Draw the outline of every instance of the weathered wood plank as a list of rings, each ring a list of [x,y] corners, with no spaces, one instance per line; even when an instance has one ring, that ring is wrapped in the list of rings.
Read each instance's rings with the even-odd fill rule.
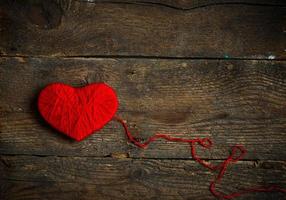
[[[1,186],[0,196],[2,200],[15,199],[108,199],[214,199],[209,190],[209,183],[213,178],[216,173],[211,173],[193,161],[185,160],[119,159],[100,159],[89,157],[46,157],[24,156],[1,156],[0,168]],[[244,161],[230,167],[227,172],[223,181],[218,187],[218,191],[231,192],[244,188],[256,185],[261,185],[274,184],[282,186],[286,185],[285,162],[258,162]],[[282,199],[286,197],[281,194],[277,193],[266,194],[258,193],[244,196],[242,199]]]
[[[0,86],[1,92],[0,111],[7,112],[27,112],[36,111],[35,102],[39,91],[48,84],[52,82],[62,82],[76,86],[82,86],[92,82],[105,82],[112,86],[117,91],[121,106],[119,111],[130,111],[138,113],[147,111],[154,119],[158,118],[167,123],[181,123],[189,118],[197,122],[207,119],[232,117],[241,119],[248,118],[278,118],[285,117],[286,79],[286,61],[250,61],[228,60],[205,60],[127,59],[90,59],[30,58],[19,58],[0,58]],[[192,113],[186,117],[175,113]],[[161,117],[157,116],[159,110]]]
[[[0,22],[1,26],[0,37],[0,54],[5,55],[25,55],[72,56],[141,56],[164,57],[220,57],[267,59],[285,59],[285,30],[286,24],[284,7],[274,6],[232,5],[218,5],[185,11],[156,4],[156,0],[150,4],[109,2],[95,3],[89,3],[72,0],[67,9],[62,9],[61,4],[57,4],[52,1],[30,1],[30,5],[19,1],[13,4],[5,3],[0,4]]]
[[[143,150],[127,143],[122,127],[116,122],[111,122],[97,134],[91,136],[79,143],[68,139],[49,127],[38,115],[32,114],[20,114],[10,114],[0,118],[2,123],[0,139],[0,154],[7,154],[47,155],[80,156],[120,156],[136,158],[191,158],[190,149],[187,144],[173,143],[162,141],[155,142],[147,149]],[[286,119],[274,120],[245,120],[221,119],[198,123],[186,122],[186,124],[173,124],[157,123],[152,120],[148,119],[148,114],[143,113],[139,116],[135,116],[131,113],[124,113],[124,115],[129,116],[130,120],[131,128],[136,133],[135,135],[143,140],[148,138],[157,131],[171,133],[181,132],[181,134],[170,134],[173,136],[185,138],[210,137],[215,143],[213,148],[209,151],[198,150],[200,156],[210,159],[223,159],[227,157],[231,146],[238,144],[243,144],[248,151],[245,159],[276,160],[285,160],[286,156],[285,151],[285,129]],[[137,127],[134,129],[135,123]]]
[[[247,159],[263,159],[286,160],[285,145],[286,84],[285,80],[286,74],[285,62],[279,61],[259,61],[171,60],[129,59],[93,59],[4,58],[0,59],[0,87],[1,93],[0,106],[2,113],[1,117],[0,154],[65,155],[107,156],[118,153],[132,157],[167,158],[190,158],[189,149],[186,145],[159,141],[148,149],[143,151],[127,144],[122,128],[115,122],[111,122],[98,134],[93,135],[81,143],[72,142],[51,129],[42,119],[37,112],[36,103],[38,92],[47,84],[53,82],[63,82],[77,86],[84,85],[88,82],[106,82],[116,89],[120,103],[118,114],[127,120],[135,134],[144,140],[156,132],[179,133],[175,136],[192,138],[199,137],[211,137],[216,145],[212,151],[200,152],[203,157],[211,159],[222,159],[226,157],[231,145],[244,144],[248,150]]]

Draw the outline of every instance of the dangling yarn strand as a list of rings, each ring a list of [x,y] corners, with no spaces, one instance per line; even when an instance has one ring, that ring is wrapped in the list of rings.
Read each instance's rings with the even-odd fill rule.
[[[266,187],[254,187],[245,189],[238,192],[234,192],[230,194],[226,194],[216,191],[216,184],[220,183],[225,174],[229,164],[235,163],[243,158],[246,153],[245,148],[241,145],[237,145],[233,146],[230,154],[221,164],[215,165],[206,162],[199,157],[196,153],[195,144],[197,144],[207,149],[210,149],[212,145],[212,141],[208,138],[185,139],[183,138],[172,137],[168,135],[158,133],[152,136],[142,143],[138,141],[134,138],[129,130],[127,125],[125,121],[118,116],[114,116],[114,120],[118,121],[123,127],[128,140],[138,147],[141,148],[147,148],[150,143],[159,139],[164,139],[168,141],[186,143],[190,145],[191,150],[191,154],[194,160],[203,166],[211,171],[218,171],[218,175],[214,179],[214,180],[210,182],[210,191],[215,197],[219,198],[228,199],[232,199],[241,195],[250,193],[259,192],[277,192],[286,193],[286,189],[280,187],[275,185],[273,185]]]
[[[215,187],[217,183],[220,183],[227,169],[228,165],[232,163],[236,163],[237,161],[241,160],[246,153],[246,151],[243,146],[239,145],[232,146],[232,150],[230,155],[221,163],[215,166],[211,164],[209,164],[205,162],[196,155],[195,147],[192,143],[191,146],[192,158],[205,167],[213,171],[219,170],[218,174],[215,178],[210,184],[210,190],[212,194],[218,198],[228,199],[232,199],[241,195],[250,193],[259,192],[277,192],[286,193],[286,189],[284,189],[278,186],[274,185],[273,185],[266,187],[261,186],[259,187],[254,187],[242,190],[238,192],[234,192],[230,194],[227,195],[219,192],[217,192]],[[237,157],[238,152],[236,151],[240,151],[240,153]]]
[[[114,116],[114,119],[121,123],[125,131],[128,140],[140,148],[147,148],[150,143],[154,141],[162,138],[168,141],[178,142],[185,143],[191,143],[189,144],[197,143],[202,146],[206,148],[209,148],[212,144],[212,143],[209,138],[199,139],[200,138],[194,139],[187,139],[181,138],[171,137],[165,134],[162,134],[158,133],[149,138],[148,140],[143,143],[140,142],[135,139],[130,132],[127,125],[124,121],[124,120],[117,116]]]

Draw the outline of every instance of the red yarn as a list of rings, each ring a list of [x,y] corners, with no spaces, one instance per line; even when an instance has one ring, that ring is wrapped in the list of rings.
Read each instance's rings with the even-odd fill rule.
[[[56,129],[74,139],[79,141],[96,131],[102,128],[107,123],[110,121],[116,112],[118,107],[118,102],[115,91],[110,87],[103,83],[94,83],[81,88],[76,88],[60,83],[53,83],[44,88],[39,95],[38,104],[39,111],[46,121]]]
[[[193,159],[199,163],[206,168],[212,171],[218,171],[218,175],[215,178],[210,184],[210,190],[213,195],[218,198],[228,199],[232,199],[236,197],[240,196],[244,194],[256,192],[279,192],[286,193],[286,189],[281,188],[275,185],[270,186],[266,187],[260,186],[262,187],[254,187],[245,189],[238,192],[234,192],[230,194],[226,194],[216,191],[216,183],[220,183],[226,171],[229,164],[234,163],[242,159],[246,152],[243,146],[239,145],[233,146],[231,153],[221,164],[215,165],[208,163],[203,160],[196,154],[195,145],[197,144],[207,149],[211,148],[213,142],[208,138],[204,138],[188,139],[172,137],[165,134],[158,133],[151,137],[145,142],[141,143],[134,138],[130,132],[126,123],[119,117],[115,116],[114,119],[121,123],[125,131],[128,140],[140,148],[147,148],[150,143],[160,138],[170,141],[176,142],[189,143],[191,148],[191,152]]]
[[[286,193],[286,189],[284,189],[274,185],[266,187],[254,187],[227,194],[216,191],[216,184],[220,183],[229,165],[242,159],[246,152],[243,146],[239,145],[235,145],[232,149],[231,153],[222,163],[215,165],[206,162],[199,157],[196,153],[195,145],[197,144],[206,149],[210,149],[212,145],[212,141],[208,138],[204,138],[188,139],[172,137],[168,135],[158,133],[151,137],[146,141],[142,143],[136,140],[129,131],[126,123],[120,117],[114,116],[118,107],[118,102],[115,91],[110,87],[103,83],[90,84],[90,85],[80,88],[74,88],[61,83],[54,83],[47,86],[40,94],[38,102],[38,107],[40,112],[47,122],[48,122],[55,128],[66,135],[79,141],[96,131],[100,129],[113,118],[122,124],[126,135],[129,141],[141,148],[147,148],[149,144],[158,139],[164,139],[168,141],[187,143],[190,145],[192,158],[206,168],[212,171],[218,171],[218,174],[210,184],[210,191],[216,198],[231,199],[248,193],[257,192],[279,192]]]

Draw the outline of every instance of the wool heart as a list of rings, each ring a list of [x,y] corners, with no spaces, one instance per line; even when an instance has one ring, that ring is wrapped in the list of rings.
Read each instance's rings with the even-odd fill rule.
[[[115,91],[109,86],[103,83],[94,83],[78,89],[62,83],[52,83],[44,88],[40,93],[38,100],[38,109],[45,120],[53,127],[59,131],[76,140],[79,141],[83,139],[101,128],[112,119],[118,108],[118,100]]]

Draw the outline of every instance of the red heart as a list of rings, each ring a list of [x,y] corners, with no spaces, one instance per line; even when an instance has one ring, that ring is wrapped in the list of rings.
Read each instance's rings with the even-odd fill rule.
[[[75,88],[62,83],[52,83],[44,88],[39,95],[38,104],[38,108],[41,114],[46,121],[57,130],[78,141],[83,139],[94,132],[100,129],[112,119],[118,107],[118,100],[115,91],[107,85],[103,83],[94,83],[81,88]]]

